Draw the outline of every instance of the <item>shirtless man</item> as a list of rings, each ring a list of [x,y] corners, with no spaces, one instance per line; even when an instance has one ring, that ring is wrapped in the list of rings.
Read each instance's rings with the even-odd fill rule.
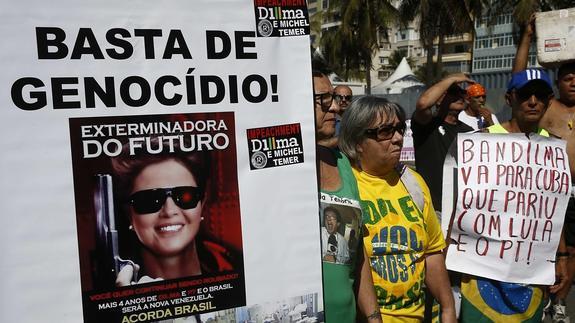
[[[551,134],[567,141],[567,148],[569,155],[572,178],[575,178],[575,98],[575,61],[564,64],[559,67],[555,84],[558,87],[559,97],[551,99],[550,106],[541,121],[540,126],[545,129]],[[518,47],[512,72],[515,73],[527,68],[529,47],[534,34],[535,25],[534,24],[535,20],[533,16],[523,34]]]
[[[552,135],[566,140],[572,180],[575,180],[575,61],[563,64],[559,67],[555,83],[560,97],[551,99],[550,105],[540,123],[540,127],[546,129]],[[563,236],[567,249],[567,253],[558,253],[558,259],[561,257],[567,257],[568,261],[568,282],[572,281],[575,275],[575,199],[572,197],[569,202],[565,217]],[[527,67],[528,56],[530,44],[535,33],[535,16],[532,16],[523,34],[518,47],[513,68],[514,73]],[[556,291],[555,298],[552,309],[552,316],[553,322],[569,322],[569,318],[566,314],[565,299],[570,290],[571,284],[566,284],[566,287]]]

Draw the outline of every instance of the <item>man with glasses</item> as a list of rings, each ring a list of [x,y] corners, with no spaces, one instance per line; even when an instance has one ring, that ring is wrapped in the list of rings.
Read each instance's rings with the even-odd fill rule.
[[[553,96],[553,92],[550,79],[545,71],[536,69],[528,69],[513,74],[511,79],[508,84],[507,92],[505,96],[506,102],[512,109],[512,117],[509,121],[488,128],[488,132],[494,132],[501,129],[500,133],[530,133],[547,132],[539,128],[539,123],[546,111]]]
[[[334,99],[335,97],[331,83],[326,76],[318,72],[314,72],[314,99],[316,115],[316,136],[319,145],[326,147],[333,148],[337,148],[336,125],[337,115],[338,115],[340,108],[337,100]]]
[[[351,102],[352,98],[352,91],[350,87],[346,85],[339,85],[335,87],[334,92],[334,99],[336,99],[338,103],[340,108],[339,115],[342,115],[345,111]]]
[[[352,91],[350,87],[346,85],[339,85],[334,88],[334,98],[337,102],[339,106],[339,111],[336,117],[336,137],[339,136],[340,130],[340,125],[341,117],[350,104],[352,99]]]
[[[461,73],[451,75],[440,81],[425,91],[420,97],[416,105],[416,110],[412,116],[411,123],[415,153],[415,163],[417,172],[422,175],[430,189],[434,208],[437,212],[441,212],[443,169],[443,162],[451,144],[459,133],[473,131],[471,127],[458,120],[458,115],[464,110],[466,92],[457,85],[463,83],[476,83]]]
[[[320,211],[321,222],[326,222],[324,230],[334,234],[342,223],[341,216],[346,215],[346,229],[353,230],[359,233],[362,229],[362,221],[357,184],[353,175],[349,161],[339,150],[333,148],[338,145],[335,136],[335,122],[339,107],[334,97],[333,87],[328,77],[320,72],[314,70],[313,74],[314,105],[316,133],[316,145],[320,208],[326,210],[326,215],[341,213],[334,223],[329,216],[324,217]],[[342,248],[342,254],[331,257],[322,257],[323,286],[325,321],[332,323],[355,323],[358,316],[370,323],[382,322],[371,275],[369,262],[364,249],[363,240],[358,239],[356,245],[350,245],[350,241],[345,242],[339,237],[322,234],[321,249],[332,247],[336,249]],[[349,247],[349,251],[344,255],[343,251]],[[347,201],[344,205],[338,201]],[[345,209],[345,213],[340,212]]]
[[[477,83],[468,86],[466,91],[467,97],[466,99],[467,105],[464,111],[458,115],[459,120],[473,128],[475,130],[483,129],[499,122],[494,114],[492,114],[491,110],[485,106],[486,100],[486,89],[481,85]]]

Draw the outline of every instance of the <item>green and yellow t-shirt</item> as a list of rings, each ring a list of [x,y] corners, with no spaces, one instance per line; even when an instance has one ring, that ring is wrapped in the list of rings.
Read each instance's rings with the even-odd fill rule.
[[[424,196],[424,205],[423,212],[419,210],[396,172],[384,177],[373,176],[357,169],[353,169],[358,185],[363,213],[363,222],[368,234],[364,236],[364,244],[371,263],[372,273],[380,308],[384,321],[391,320],[398,322],[420,322],[424,315],[424,292],[422,287],[425,277],[425,254],[440,251],[446,246],[438,220],[432,205],[429,189],[419,174],[413,172]]]

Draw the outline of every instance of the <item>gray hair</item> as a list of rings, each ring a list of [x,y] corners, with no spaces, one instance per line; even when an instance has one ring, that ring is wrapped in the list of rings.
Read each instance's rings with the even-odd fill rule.
[[[357,151],[357,145],[361,143],[365,138],[365,130],[373,126],[379,116],[385,121],[397,117],[400,122],[405,122],[406,118],[405,112],[401,106],[382,97],[372,96],[365,96],[353,101],[349,108],[344,113],[340,124],[341,128],[339,138],[339,148],[353,163],[357,165],[359,160],[359,155]]]

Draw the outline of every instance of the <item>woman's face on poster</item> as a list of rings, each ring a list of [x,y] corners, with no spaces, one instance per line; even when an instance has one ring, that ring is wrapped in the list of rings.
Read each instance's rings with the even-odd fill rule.
[[[192,244],[199,230],[203,205],[201,198],[194,207],[186,209],[179,206],[175,202],[177,198],[173,190],[170,194],[165,195],[165,201],[158,211],[147,213],[137,212],[133,204],[130,208],[130,220],[134,230],[142,244],[154,254],[164,256],[173,256],[183,251]],[[146,166],[134,180],[132,194],[146,190],[179,188],[184,187],[198,187],[197,183],[193,175],[186,167],[176,160],[171,159]],[[180,198],[190,198],[184,194],[180,194]]]

